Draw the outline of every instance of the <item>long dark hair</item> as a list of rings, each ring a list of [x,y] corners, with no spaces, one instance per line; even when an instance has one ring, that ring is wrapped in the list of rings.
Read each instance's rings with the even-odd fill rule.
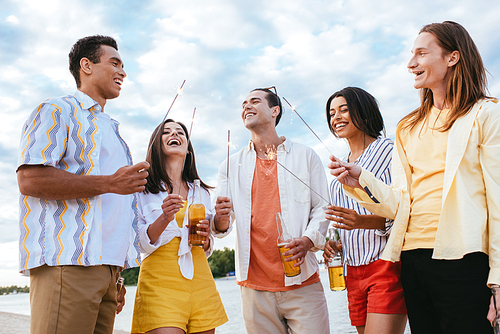
[[[487,82],[486,73],[481,56],[473,40],[465,28],[456,22],[448,21],[441,23],[434,23],[426,25],[420,30],[419,34],[425,32],[430,33],[436,37],[438,44],[443,50],[443,56],[458,50],[460,57],[458,61],[452,68],[452,75],[447,85],[445,101],[451,101],[451,110],[444,125],[438,130],[443,132],[449,130],[458,118],[467,114],[475,103],[479,100],[486,97],[487,87]],[[432,91],[427,88],[423,88],[420,93],[421,95],[421,105],[401,120],[404,128],[412,129],[416,124],[427,116],[432,108],[434,103]]]
[[[208,190],[214,188],[202,182],[199,176],[196,167],[194,150],[189,139],[189,135],[186,127],[183,123],[175,121],[171,119],[167,119],[156,128],[151,137],[149,143],[148,152],[146,160],[150,165],[148,172],[147,183],[144,192],[145,194],[149,193],[158,194],[156,193],[167,191],[171,193],[173,189],[173,185],[165,167],[165,156],[163,153],[163,144],[162,139],[163,129],[166,123],[175,123],[181,126],[185,134],[188,141],[188,148],[182,173],[182,180],[186,182],[193,183],[195,179],[200,179],[200,183],[201,187],[208,191]]]
[[[339,97],[344,97],[346,101],[350,117],[353,124],[356,128],[373,138],[378,138],[384,130],[384,122],[376,100],[371,94],[360,88],[356,87],[346,87],[341,90],[336,92],[330,96],[326,104],[326,115],[329,128],[333,135],[338,138],[338,136],[331,125],[330,104],[333,99]]]

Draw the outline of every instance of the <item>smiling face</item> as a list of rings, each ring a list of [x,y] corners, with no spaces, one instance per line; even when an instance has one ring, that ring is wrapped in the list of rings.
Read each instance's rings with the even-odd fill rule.
[[[123,68],[123,63],[117,50],[112,47],[105,45],[101,45],[102,54],[99,63],[88,62],[86,65],[90,66],[91,71],[88,77],[90,81],[90,96],[98,102],[104,100],[113,99],[119,96],[123,79],[127,76]]]
[[[167,157],[173,155],[180,155],[184,156],[187,151],[187,138],[186,133],[182,127],[179,123],[169,122],[164,125],[162,137],[162,146],[163,152]]]
[[[331,125],[333,129],[339,138],[344,138],[349,139],[363,134],[363,132],[354,125],[351,119],[346,99],[342,96],[338,96],[333,99],[330,104],[330,119]]]
[[[442,95],[443,97],[452,73],[452,68],[456,63],[453,54],[444,55],[444,50],[439,46],[437,38],[433,34],[426,32],[422,32],[416,38],[412,51],[413,55],[407,66],[415,76],[414,87],[418,89],[428,88],[436,95]]]
[[[279,107],[277,106],[270,108],[266,96],[266,92],[257,90],[253,91],[247,96],[242,104],[242,112],[241,116],[245,126],[247,129],[251,129],[257,126],[262,125],[270,125],[275,126],[275,120],[279,112]]]

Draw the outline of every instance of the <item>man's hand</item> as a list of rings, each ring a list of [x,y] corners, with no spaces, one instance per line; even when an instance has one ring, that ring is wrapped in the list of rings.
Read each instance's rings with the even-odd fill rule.
[[[331,175],[335,176],[340,183],[346,186],[353,188],[358,188],[363,189],[359,183],[359,177],[362,171],[361,167],[357,165],[352,163],[348,163],[340,161],[339,159],[332,155],[330,158],[331,162],[327,166],[330,170]]]
[[[123,278],[120,282],[118,279],[121,276],[119,275],[121,274],[117,273],[117,296],[116,297],[117,301],[117,305],[116,314],[119,314],[122,310],[125,304],[125,299],[126,289],[123,283]]]
[[[497,290],[495,294],[495,292],[493,289],[498,289],[498,287],[496,288],[492,288],[493,293],[490,300],[489,310],[487,316],[487,318],[490,322],[493,328],[495,326],[494,322],[497,316],[500,312],[500,297]],[[494,299],[494,298],[496,297],[496,303]]]
[[[283,253],[283,257],[292,255],[284,260],[288,262],[296,260],[299,261],[292,266],[297,267],[304,263],[308,250],[313,247],[313,243],[309,238],[304,236],[300,238],[294,238],[292,241],[285,245],[286,248],[289,248],[289,250]]]
[[[229,227],[230,216],[232,209],[232,203],[229,197],[224,197],[218,196],[215,207],[216,215],[215,213],[214,221],[216,230],[222,232],[226,231]]]
[[[79,175],[50,166],[36,165],[24,165],[20,166],[17,172],[18,183],[20,191],[23,195],[52,200],[65,200],[94,197],[106,193],[113,193],[125,195],[143,191],[145,188],[147,173],[146,169],[150,167],[147,162],[141,162],[132,166],[125,166],[119,169],[113,175]]]
[[[131,166],[125,166],[118,169],[111,177],[111,187],[112,187],[110,192],[123,195],[126,195],[144,191],[146,182],[147,184],[146,178],[148,175],[147,169],[149,168],[149,163],[144,161]]]

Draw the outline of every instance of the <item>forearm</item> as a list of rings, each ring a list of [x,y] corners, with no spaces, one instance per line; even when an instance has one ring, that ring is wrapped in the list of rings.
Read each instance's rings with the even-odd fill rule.
[[[104,193],[113,192],[111,180],[112,176],[98,175],[79,175],[68,172],[49,166],[35,165],[37,166],[25,166],[19,168],[17,175],[20,192],[24,195],[53,200],[63,200],[93,197]]]
[[[216,231],[218,232],[222,232],[222,233],[227,231],[229,227],[229,220],[222,222],[224,221],[219,220],[219,219],[218,215],[215,215],[214,220],[214,226]]]
[[[365,229],[375,229],[384,230],[385,228],[386,218],[375,215],[359,215],[359,225],[356,226],[356,228]]]
[[[169,223],[165,218],[163,214],[162,214],[148,227],[146,232],[150,241],[151,244],[155,244]]]

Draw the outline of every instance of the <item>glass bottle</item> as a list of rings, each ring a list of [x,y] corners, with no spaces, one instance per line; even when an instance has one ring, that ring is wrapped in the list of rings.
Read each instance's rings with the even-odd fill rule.
[[[284,259],[290,257],[293,255],[285,256],[282,254],[290,249],[284,246],[293,240],[293,239],[286,225],[283,221],[282,217],[281,212],[277,212],[279,213],[275,213],[276,223],[277,223],[278,235],[277,243],[283,267],[285,272],[285,276],[289,277],[298,276],[301,272],[300,266],[295,267],[294,264],[298,262],[298,260],[290,261],[288,262]]]
[[[188,209],[189,229],[189,245],[194,246],[203,246],[203,242],[205,237],[198,234],[198,230],[197,226],[200,221],[205,219],[205,207],[201,201],[201,197],[200,180],[195,178],[194,183],[193,200]]]
[[[329,276],[330,288],[333,291],[341,291],[346,289],[345,280],[343,273],[342,250],[340,250],[330,262],[329,260],[326,264],[328,269]],[[329,240],[333,240],[337,243],[337,247],[341,249],[341,244],[339,243],[340,237],[339,239],[338,233],[335,229],[331,228],[329,231]]]

